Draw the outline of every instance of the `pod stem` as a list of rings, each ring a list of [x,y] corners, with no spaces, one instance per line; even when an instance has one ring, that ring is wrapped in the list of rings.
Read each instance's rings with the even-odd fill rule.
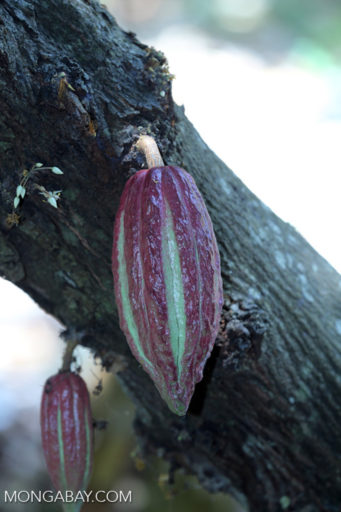
[[[63,356],[61,371],[62,372],[66,372],[70,371],[71,365],[73,361],[73,352],[78,343],[78,342],[77,338],[73,340],[67,341],[67,342]]]
[[[136,148],[144,154],[146,159],[148,168],[156,167],[160,167],[165,166],[156,142],[153,137],[146,135],[141,135],[138,140],[136,144]]]

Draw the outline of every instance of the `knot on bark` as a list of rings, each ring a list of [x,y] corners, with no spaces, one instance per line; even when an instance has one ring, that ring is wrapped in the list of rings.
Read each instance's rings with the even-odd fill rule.
[[[268,321],[266,313],[257,305],[251,301],[242,299],[234,300],[230,298],[225,302],[223,308],[220,330],[217,337],[216,346],[220,347],[220,357],[222,358],[224,367],[231,366],[237,371],[248,359],[256,360],[260,357],[262,340],[265,333],[268,327]]]

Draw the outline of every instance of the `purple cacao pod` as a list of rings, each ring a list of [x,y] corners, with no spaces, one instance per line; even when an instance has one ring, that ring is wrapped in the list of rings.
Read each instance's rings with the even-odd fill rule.
[[[161,395],[173,412],[183,416],[186,412],[196,384],[202,379],[204,365],[211,352],[218,331],[223,299],[219,252],[211,221],[203,199],[192,177],[179,167],[163,166],[139,171],[128,180],[124,189],[115,221],[112,260],[115,293],[121,327],[133,354],[153,380]]]
[[[76,493],[81,490],[86,490],[91,474],[93,458],[93,428],[89,394],[84,380],[78,375],[69,371],[54,375],[47,380],[44,387],[41,404],[41,432],[43,449],[49,475],[56,490],[64,492],[69,489]],[[79,509],[80,505],[75,503],[74,511]]]

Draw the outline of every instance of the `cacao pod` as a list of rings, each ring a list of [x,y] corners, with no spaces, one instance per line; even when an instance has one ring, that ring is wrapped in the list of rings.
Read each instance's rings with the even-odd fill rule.
[[[121,327],[133,354],[153,380],[161,395],[173,412],[182,416],[186,413],[196,383],[202,379],[204,365],[210,354],[218,331],[223,299],[219,252],[210,217],[202,197],[192,177],[180,167],[164,166],[139,171],[128,180],[123,191],[115,221],[112,260],[115,293]]]
[[[52,376],[46,381],[43,392],[41,404],[41,430],[43,450],[49,475],[56,490],[61,491],[71,490],[75,493],[86,489],[91,475],[93,456],[93,428],[89,394],[84,380],[77,374],[68,371]],[[73,510],[79,510],[81,505],[75,502]]]

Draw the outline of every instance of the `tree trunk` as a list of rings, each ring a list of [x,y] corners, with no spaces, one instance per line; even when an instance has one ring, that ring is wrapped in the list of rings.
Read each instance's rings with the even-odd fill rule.
[[[106,368],[121,360],[119,378],[137,406],[135,429],[145,453],[156,452],[172,463],[172,468],[182,467],[196,475],[208,491],[232,493],[250,511],[340,511],[341,501],[341,367],[340,346],[341,324],[340,277],[291,226],[278,219],[208,148],[171,97],[171,80],[163,54],[140,43],[133,34],[121,31],[104,7],[92,0],[0,0],[0,167],[1,190],[0,273],[28,293],[40,306],[60,320],[68,328],[81,332],[81,342],[101,357]],[[225,297],[221,331],[186,417],[177,417],[166,408],[150,380],[131,355],[118,324],[111,274],[112,226],[125,180],[137,169],[145,167],[143,157],[131,148],[141,132],[152,134],[158,142],[166,163],[181,166],[193,175],[210,211],[220,249]],[[45,171],[36,172],[25,184],[26,194],[13,213],[13,200],[23,172],[37,162],[63,169],[64,176]],[[47,200],[46,191],[62,190],[57,210]]]

